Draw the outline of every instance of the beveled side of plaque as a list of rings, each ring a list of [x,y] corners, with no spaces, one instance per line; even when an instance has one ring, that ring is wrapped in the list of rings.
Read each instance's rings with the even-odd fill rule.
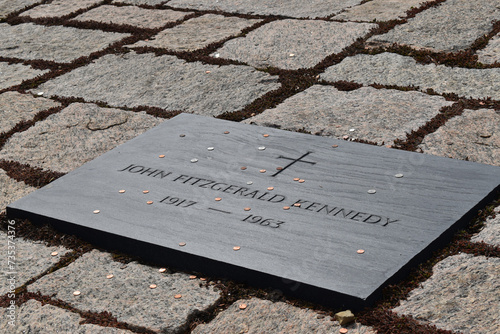
[[[26,218],[35,223],[51,223],[57,228],[111,250],[116,249],[163,264],[200,272],[207,275],[237,279],[255,286],[273,287],[287,294],[321,303],[360,309],[376,300],[384,286],[401,278],[413,267],[448,240],[454,231],[464,226],[480,207],[496,196],[500,182],[500,168],[421,154],[243,124],[182,113],[8,206],[8,217]]]

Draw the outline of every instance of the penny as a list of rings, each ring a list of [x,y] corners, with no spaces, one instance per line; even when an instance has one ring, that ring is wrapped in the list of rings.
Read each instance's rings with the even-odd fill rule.
[[[208,279],[206,278],[200,278],[201,281],[206,281]]]
[[[283,167],[276,167],[276,170],[283,170]]]
[[[358,255],[359,254],[363,254],[365,251],[362,249],[358,249],[360,250],[357,250]]]
[[[158,286],[156,284],[152,284],[148,287],[151,289],[154,289]]]
[[[196,279],[197,277],[198,276],[192,275],[188,277],[190,278],[188,279]]]
[[[166,272],[167,269],[165,268],[160,268],[159,271],[161,273]]]
[[[274,187],[268,187],[267,190],[272,191],[270,190],[274,190]]]
[[[337,145],[332,145],[332,148],[337,148],[339,146]]]
[[[181,242],[180,241],[179,246],[184,247],[182,246],[186,246],[186,242]]]
[[[294,206],[296,207],[300,207],[301,205],[301,203],[295,203]]]
[[[298,183],[299,181],[299,183],[303,183],[306,181],[303,179],[299,179]]]
[[[244,211],[249,211],[252,209],[250,207],[246,207],[245,206]]]
[[[93,213],[96,214],[100,213],[100,210],[94,210]]]
[[[164,155],[159,155],[159,158],[164,158],[166,156]]]
[[[110,279],[114,277],[114,275],[112,274],[110,274],[105,277],[108,279]]]
[[[145,194],[149,193],[149,191],[147,190],[143,190],[144,195]]]
[[[181,294],[178,294],[174,296],[175,299],[179,299],[183,297],[182,296]]]
[[[284,210],[288,210],[291,208],[288,206],[284,206],[283,208]]]
[[[247,305],[245,304],[240,304],[239,307],[239,309],[243,310],[247,308]]]
[[[214,199],[216,200],[214,201],[221,201],[222,198],[218,197]]]
[[[149,205],[153,204],[153,201],[147,201],[146,203]]]
[[[266,171],[265,169],[262,169],[258,172],[263,173],[267,172]]]
[[[246,170],[248,168],[244,166],[243,166],[239,168],[242,170]]]
[[[348,333],[348,329],[344,328],[342,328],[338,331],[343,334]]]
[[[299,181],[301,179],[299,178],[294,178],[293,181]]]
[[[237,251],[241,249],[241,247],[239,246],[234,246],[233,249],[235,251]]]
[[[51,253],[51,256],[56,256],[59,254],[57,253],[59,252],[55,251]]]
[[[119,193],[125,193],[125,190],[121,189],[123,190],[119,190]]]
[[[224,131],[224,134],[229,134],[231,132],[228,131]]]
[[[73,294],[75,296],[77,296],[81,294],[81,292],[77,290],[78,291],[74,291]]]
[[[263,137],[267,137],[265,138],[269,137],[269,134],[263,134]]]

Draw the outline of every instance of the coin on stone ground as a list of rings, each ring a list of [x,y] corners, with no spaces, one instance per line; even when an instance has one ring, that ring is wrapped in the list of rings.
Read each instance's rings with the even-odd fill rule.
[[[57,253],[59,252],[55,251],[51,253],[51,256],[56,256],[59,254]]]
[[[159,271],[161,273],[165,272],[167,269],[165,268],[160,268]]]
[[[154,289],[158,286],[156,284],[152,284],[148,287],[151,289]]]
[[[175,299],[179,299],[183,297],[182,296],[181,294],[178,294],[174,296]]]
[[[247,305],[243,303],[239,305],[239,309],[242,310],[246,309],[247,307]]]
[[[241,249],[241,247],[239,246],[235,246],[234,245],[233,250],[237,251]]]
[[[73,294],[74,296],[78,296],[82,293],[81,292],[77,290],[78,291],[74,291]]]

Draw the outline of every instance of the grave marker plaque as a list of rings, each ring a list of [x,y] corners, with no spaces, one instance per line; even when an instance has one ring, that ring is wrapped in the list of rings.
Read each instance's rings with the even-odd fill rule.
[[[118,249],[167,264],[221,277],[235,278],[259,286],[270,286],[289,294],[328,304],[357,308],[373,303],[384,286],[400,278],[441,244],[499,190],[500,168],[496,167],[321,137],[185,114],[181,114],[101,156],[8,206],[8,217],[27,218],[34,222],[49,222],[66,232],[73,233],[110,249]]]

